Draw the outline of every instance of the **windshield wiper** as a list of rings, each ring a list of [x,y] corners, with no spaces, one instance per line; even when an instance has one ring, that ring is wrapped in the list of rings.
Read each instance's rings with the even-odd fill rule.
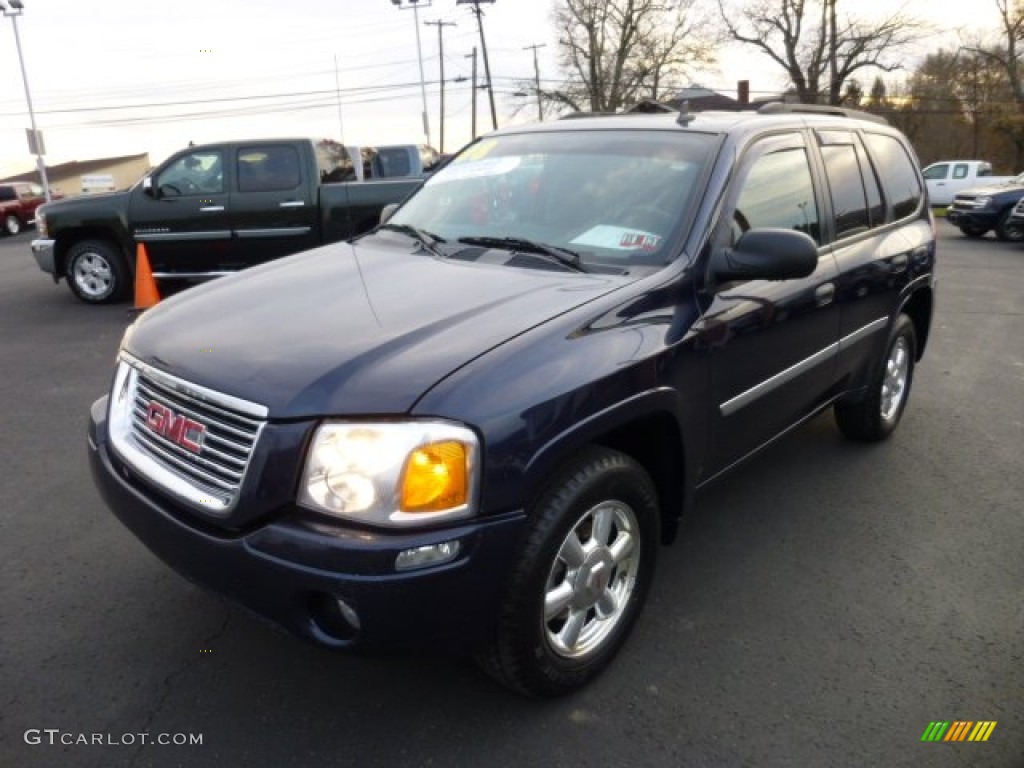
[[[385,230],[395,231],[408,236],[418,243],[423,249],[436,256],[444,259],[447,255],[437,248],[437,244],[446,242],[443,238],[411,225],[386,223],[379,226],[378,230],[384,229]]]
[[[545,256],[561,265],[578,272],[589,272],[581,263],[581,257],[579,253],[569,249],[522,238],[508,237],[471,236],[458,238],[458,243],[505,249],[514,252],[525,252]]]

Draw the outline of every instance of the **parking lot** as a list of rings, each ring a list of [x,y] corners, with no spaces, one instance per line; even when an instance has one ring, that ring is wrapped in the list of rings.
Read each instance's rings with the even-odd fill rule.
[[[4,464],[0,496],[0,766],[429,766],[973,766],[1021,768],[1024,757],[1024,246],[969,240],[941,221],[938,300],[928,351],[916,374],[909,408],[893,440],[871,448],[843,441],[826,413],[703,494],[673,548],[662,551],[651,599],[622,655],[596,683],[576,695],[546,703],[521,699],[491,683],[463,660],[430,656],[338,656],[284,636],[189,584],[158,561],[110,515],[92,485],[84,451],[88,408],[107,388],[120,335],[132,316],[127,305],[88,308],[38,270],[29,252],[30,233],[0,240],[0,452]],[[997,721],[986,743],[921,743],[930,721]],[[202,744],[146,744],[142,741],[198,735]]]

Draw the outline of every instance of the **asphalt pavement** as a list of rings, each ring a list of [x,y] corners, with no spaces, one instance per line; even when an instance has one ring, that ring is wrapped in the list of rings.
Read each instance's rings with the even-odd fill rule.
[[[10,766],[576,766],[1023,767],[1024,757],[1024,248],[991,240],[971,241],[940,221],[939,293],[929,349],[916,374],[909,408],[893,440],[871,448],[844,442],[826,413],[702,494],[673,547],[661,551],[652,598],[624,650],[606,674],[582,692],[552,702],[528,701],[499,688],[460,659],[413,655],[360,657],[335,655],[278,633],[189,584],[158,561],[113,518],[93,488],[86,460],[85,433],[89,405],[108,387],[119,337],[132,316],[127,306],[84,306],[38,270],[27,249],[31,233],[0,240],[0,764]],[[921,742],[933,721],[996,721],[986,743]]]

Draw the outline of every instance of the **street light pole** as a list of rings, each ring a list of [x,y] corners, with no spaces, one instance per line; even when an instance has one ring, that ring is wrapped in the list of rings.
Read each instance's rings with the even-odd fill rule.
[[[423,128],[427,145],[431,144],[425,84],[425,79],[418,16],[418,8],[421,0],[404,0],[407,5],[403,4],[403,0],[391,0],[392,4],[403,10],[413,8],[419,68],[421,91]],[[431,1],[427,0],[424,7],[430,7]]]
[[[9,0],[10,11],[4,3],[0,1],[0,11],[5,17],[9,17],[12,21],[23,82],[25,91],[38,170],[46,201],[52,201],[43,155],[42,138],[36,125],[28,80],[25,67],[17,21],[17,17],[23,14],[24,7],[21,0]]]

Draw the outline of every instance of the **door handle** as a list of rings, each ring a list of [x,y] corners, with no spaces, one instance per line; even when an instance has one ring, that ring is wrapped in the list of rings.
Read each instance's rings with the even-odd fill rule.
[[[280,208],[296,208],[305,206],[305,201],[285,201],[278,204]]]
[[[817,287],[814,292],[816,306],[821,307],[827,306],[833,301],[835,294],[835,285],[832,283],[826,283]]]
[[[209,206],[204,206],[199,209],[202,212],[221,212],[225,210],[225,207],[222,205],[213,205]]]

